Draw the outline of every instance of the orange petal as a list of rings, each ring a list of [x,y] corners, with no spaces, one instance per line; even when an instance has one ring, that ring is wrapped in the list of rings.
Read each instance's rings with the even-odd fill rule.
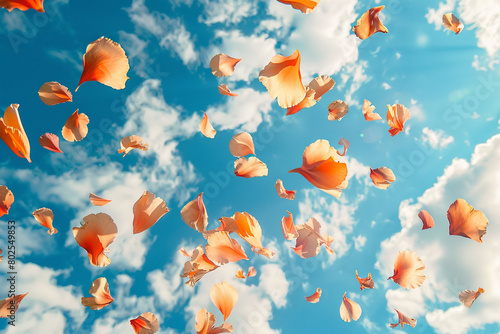
[[[388,105],[387,120],[388,124],[391,128],[389,132],[392,136],[396,135],[404,130],[404,124],[407,120],[411,118],[410,112],[407,108],[400,104],[395,104],[392,106]]]
[[[253,140],[250,134],[246,132],[242,132],[234,136],[230,141],[229,145],[229,149],[232,155],[236,157],[241,157],[250,154],[255,154],[255,150]]]
[[[380,6],[371,9],[365,12],[357,21],[357,25],[353,27],[353,32],[361,39],[365,39],[378,32],[388,33],[388,29],[383,25],[378,16],[380,12],[386,6]]]
[[[232,310],[238,299],[238,292],[235,287],[224,281],[216,284],[215,283],[211,289],[210,294],[211,299],[215,306],[220,310],[223,315],[225,321],[230,314]]]
[[[14,196],[12,192],[6,186],[0,185],[0,218],[4,215],[8,214],[9,210],[11,206],[14,201]]]
[[[299,235],[295,227],[293,220],[293,216],[288,210],[288,217],[284,216],[281,221],[281,225],[283,234],[285,239],[288,240],[292,240],[298,237]]]
[[[334,120],[338,120],[340,121],[348,112],[348,106],[344,101],[340,100],[337,100],[329,104],[328,109],[329,113],[328,116],[328,120],[332,121]]]
[[[305,297],[306,301],[312,303],[317,303],[319,300],[321,296],[322,292],[321,288],[317,288],[315,293],[312,295],[308,297]]]
[[[236,232],[240,237],[252,246],[256,248],[263,248],[262,243],[261,245],[262,231],[260,225],[256,219],[253,216],[246,212],[241,213],[237,211],[234,216],[234,220],[239,229]]]
[[[387,279],[391,279],[402,287],[408,289],[413,289],[419,287],[424,283],[425,277],[422,272],[425,268],[423,263],[415,252],[406,250],[398,252],[394,264],[394,275]]]
[[[460,33],[463,30],[464,26],[462,22],[455,16],[451,13],[448,13],[443,15],[443,23],[444,27],[452,31],[456,34]]]
[[[476,241],[482,244],[482,238],[485,233],[486,235],[486,229],[488,224],[488,220],[482,211],[476,210],[464,200],[460,198],[451,204],[447,212],[447,217],[449,221],[449,234],[462,236]]]
[[[88,130],[89,119],[87,115],[83,113],[78,114],[78,108],[68,119],[65,124],[62,130],[62,135],[64,139],[70,142],[76,141],[80,141],[87,136]]]
[[[387,189],[390,185],[390,184],[396,180],[395,176],[392,170],[386,167],[381,167],[374,170],[370,168],[370,178],[372,179],[373,183],[377,188],[382,189]]]
[[[273,99],[277,97],[279,106],[283,108],[290,108],[300,103],[306,95],[306,91],[302,83],[300,71],[300,54],[297,49],[291,56],[286,57],[279,55],[274,56],[271,61],[259,74],[259,79],[267,89]]]
[[[134,319],[130,320],[131,325],[133,328],[136,334],[153,334],[159,331],[159,323],[157,317],[153,313],[149,312],[145,312],[138,317]]]
[[[111,200],[105,199],[98,196],[90,192],[89,199],[92,205],[97,206],[103,206],[110,202],[111,202]]]
[[[257,272],[255,268],[252,266],[250,267],[249,268],[246,276],[244,275],[243,270],[238,270],[238,271],[235,276],[235,277],[244,279],[256,276]]]
[[[255,177],[268,176],[268,169],[266,164],[261,161],[256,157],[252,156],[248,160],[244,157],[237,159],[234,163],[235,170],[234,173],[237,176],[248,178]]]
[[[481,294],[485,292],[484,289],[480,288],[475,292],[470,290],[465,290],[459,293],[459,298],[462,303],[465,307],[470,308],[473,303]]]
[[[327,92],[333,88],[335,84],[335,81],[329,76],[323,75],[318,77],[317,77],[310,82],[308,86],[315,91],[315,95],[314,98],[316,101],[320,101],[321,97]]]
[[[398,314],[399,322],[395,324],[390,324],[390,328],[394,328],[400,324],[401,324],[401,329],[402,329],[404,324],[410,325],[413,329],[416,326],[417,320],[412,318],[410,318],[402,313],[395,309],[394,309],[397,313]]]
[[[207,114],[204,111],[204,116],[201,121],[199,127],[200,130],[203,135],[208,138],[214,138],[214,135],[215,137],[217,131],[215,130],[209,121]]]
[[[234,69],[236,65],[242,59],[233,58],[223,53],[215,55],[210,62],[210,67],[214,76],[220,77],[224,77],[232,75],[234,73]]]
[[[206,232],[206,228],[208,224],[208,217],[204,203],[202,197],[203,193],[200,193],[197,198],[189,202],[182,208],[181,213],[181,218],[187,225],[201,233]]]
[[[195,331],[199,334],[210,334],[229,333],[233,332],[233,326],[229,323],[223,323],[220,327],[215,327],[216,317],[205,309],[201,309],[197,314],[195,318],[196,323],[195,324]]]
[[[169,212],[169,208],[167,207],[165,202],[159,197],[155,198],[155,194],[148,191],[145,191],[138,201],[134,204],[133,211],[134,215],[133,226],[133,233],[135,234],[140,233],[146,230],[152,226],[165,214]]]
[[[319,2],[321,0],[277,0],[282,3],[291,5],[294,9],[297,9],[306,14],[312,13]]]
[[[82,227],[73,227],[73,234],[78,244],[88,252],[89,260],[92,265],[101,267],[106,266],[111,262],[104,252],[107,248],[114,240],[118,231],[117,232],[117,227],[110,216],[104,213],[100,213],[96,214],[90,214],[84,217],[82,223]]]
[[[35,210],[32,214],[34,217],[40,224],[48,229],[47,233],[50,235],[56,234],[59,231],[53,227],[53,223],[54,215],[51,209],[45,208],[42,208]]]
[[[422,230],[426,229],[431,228],[434,226],[434,221],[431,215],[425,210],[421,210],[418,215],[418,217],[422,220],[423,226]]]
[[[264,248],[257,248],[252,246],[251,249],[253,252],[259,255],[262,255],[270,259],[275,255],[275,253],[269,249],[262,247]]]
[[[222,84],[218,86],[219,93],[222,95],[230,96],[235,97],[239,95],[231,92],[231,91],[226,84]]]
[[[305,108],[313,107],[316,103],[315,96],[316,92],[312,89],[310,87],[306,87],[306,94],[303,100],[295,106],[287,108],[287,112],[286,115],[292,115]]]
[[[118,151],[118,153],[124,153],[123,157],[125,157],[131,150],[135,149],[139,149],[145,151],[147,151],[149,147],[149,143],[143,143],[143,139],[139,136],[135,135],[131,135],[133,136],[129,136],[122,138],[120,145],[121,147]]]
[[[0,301],[0,318],[7,318],[16,313],[20,304],[23,299],[28,293],[23,294],[11,296],[11,297],[4,299]],[[13,310],[12,314],[11,311],[12,305],[14,306]]]
[[[44,12],[43,3],[44,0],[0,0],[0,7],[6,8],[9,12],[13,10],[14,9],[18,9],[22,11],[26,11],[29,9],[33,9],[39,12]]]
[[[340,156],[344,156],[345,155],[350,144],[348,140],[344,138],[341,138],[338,143],[339,145],[343,145],[344,146],[344,150],[342,154],[338,151],[337,152]]]
[[[295,227],[298,233],[298,236],[296,240],[296,244],[295,248],[292,248],[296,254],[303,258],[308,258],[316,256],[319,252],[321,245],[325,245],[325,247],[329,255],[333,255],[335,253],[330,248],[331,243],[333,242],[333,238],[327,235],[322,235],[320,231],[321,227],[320,223],[316,219],[312,217],[303,225],[296,225]]]
[[[75,91],[77,91],[81,84],[88,81],[97,81],[103,84],[118,90],[125,88],[125,82],[128,80],[127,73],[129,69],[129,62],[124,50],[120,45],[105,37],[102,37],[97,40],[89,44],[83,58],[83,71],[78,86]]]
[[[342,303],[340,307],[340,316],[345,322],[349,322],[352,320],[357,321],[359,318],[362,312],[361,307],[355,302],[351,300],[346,297],[346,293],[344,293],[343,299]]]
[[[72,102],[72,95],[68,88],[62,85],[57,82],[48,82],[43,84],[40,88],[38,92],[39,96],[43,103],[50,106],[62,103],[69,101]]]
[[[291,200],[293,200],[295,197],[296,190],[291,191],[284,188],[283,183],[279,178],[276,182],[275,187],[277,191],[279,197]]]
[[[46,133],[39,137],[39,142],[41,146],[48,150],[58,153],[63,153],[59,146],[59,138],[57,135],[50,133]]]
[[[377,113],[372,112],[375,108],[375,106],[372,106],[370,101],[369,101],[365,99],[363,102],[363,106],[362,111],[365,118],[365,120],[370,121],[379,120],[383,118]]]
[[[368,277],[364,278],[362,278],[358,277],[358,274],[357,269],[355,273],[357,279],[360,284],[360,290],[362,290],[366,288],[373,289],[374,287],[374,282],[372,278],[371,273],[368,274]]]
[[[221,231],[209,235],[207,238],[206,252],[208,257],[215,263],[219,265],[223,265],[229,262],[236,262],[243,259],[249,260],[245,252],[239,243],[235,240],[231,238],[227,232]]]
[[[93,282],[89,292],[93,297],[82,297],[81,300],[82,305],[89,307],[93,310],[99,310],[113,302],[114,299],[110,296],[109,285],[105,277],[100,277]]]
[[[187,277],[190,279],[185,283],[192,287],[206,274],[218,268],[205,254],[202,246],[200,244],[192,253],[190,256],[184,249],[181,249],[181,253],[184,250],[185,255],[191,257],[191,259],[185,263],[183,273],[179,276],[183,277]]]
[[[15,154],[22,158],[26,158],[31,164],[30,155],[30,146],[28,138],[25,132],[21,122],[18,110],[20,104],[11,104],[6,110],[2,119],[0,116],[0,137],[8,146]]]

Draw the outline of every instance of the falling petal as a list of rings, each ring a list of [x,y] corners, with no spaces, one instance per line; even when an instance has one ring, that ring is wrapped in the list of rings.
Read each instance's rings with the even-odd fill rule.
[[[125,157],[131,150],[135,149],[139,149],[143,151],[147,151],[149,147],[149,143],[143,143],[143,139],[140,136],[134,135],[131,136],[123,137],[120,143],[121,148],[118,151],[118,153],[124,153],[123,157]]]
[[[50,133],[46,133],[39,137],[39,142],[42,147],[48,150],[58,153],[63,153],[59,146],[59,138],[57,135]]]
[[[365,99],[363,102],[363,104],[362,111],[366,121],[370,121],[379,120],[383,118],[377,113],[372,112],[375,108],[375,106],[371,105],[371,102]]]
[[[182,208],[181,213],[181,217],[184,222],[189,226],[197,231],[202,233],[206,232],[206,228],[208,224],[208,216],[202,197],[203,193],[200,193],[197,198],[189,202]]]
[[[209,258],[215,263],[219,265],[223,265],[229,262],[236,262],[243,259],[248,260],[248,258],[245,252],[239,243],[235,240],[231,238],[227,232],[221,231],[209,235],[207,238],[206,253]]]
[[[131,325],[133,328],[136,334],[153,334],[159,331],[159,323],[157,317],[153,313],[149,312],[145,312],[137,318],[130,320]]]
[[[218,86],[219,93],[222,95],[230,96],[235,97],[239,95],[231,92],[231,91],[226,84],[222,84]]]
[[[206,274],[218,268],[206,255],[204,252],[203,248],[200,244],[191,254],[187,253],[183,248],[180,250],[182,254],[191,258],[190,260],[185,263],[183,273],[179,276],[183,277],[187,277],[190,279],[185,283],[192,287]]]
[[[66,102],[72,102],[72,95],[68,88],[62,85],[57,82],[48,82],[43,84],[40,88],[38,92],[39,96],[43,103],[50,106]]]
[[[315,105],[317,101],[315,99],[315,91],[309,87],[306,87],[306,94],[304,98],[301,102],[294,106],[287,108],[287,111],[286,116],[294,114],[303,109],[311,107]]]
[[[20,104],[11,104],[6,110],[3,117],[4,118],[0,117],[0,137],[15,154],[22,158],[26,158],[31,164],[30,155],[30,146],[28,138],[26,134],[22,125],[18,109]]]
[[[0,217],[9,213],[9,210],[11,206],[14,201],[14,196],[12,192],[6,186],[0,185]]]
[[[327,92],[331,90],[334,86],[336,82],[329,76],[323,75],[317,77],[310,82],[308,86],[315,91],[315,94],[314,98],[316,101],[320,101],[321,97]]]
[[[105,277],[100,277],[93,282],[89,292],[93,297],[82,297],[81,300],[82,305],[89,307],[93,310],[99,310],[108,305],[114,300],[110,294],[109,285]]]
[[[361,315],[362,311],[360,305],[355,302],[351,300],[346,297],[346,293],[344,293],[343,299],[342,303],[340,307],[340,315],[342,319],[346,322],[351,322],[351,320],[357,321]]]
[[[388,29],[383,25],[378,16],[380,12],[386,6],[381,6],[372,8],[365,12],[357,21],[357,25],[353,27],[353,32],[361,39],[365,39],[378,32],[388,33]]]
[[[293,248],[294,252],[302,258],[309,258],[318,255],[321,245],[324,245],[329,255],[333,255],[334,253],[330,246],[334,239],[330,235],[321,235],[321,226],[319,222],[315,218],[311,217],[305,224],[301,225],[295,225],[295,228],[298,233],[295,247]]]
[[[465,307],[470,308],[473,303],[481,294],[485,292],[485,290],[479,287],[477,291],[465,290],[459,293],[459,299]]]
[[[344,138],[341,138],[338,143],[338,144],[343,146],[344,148],[344,150],[342,154],[337,150],[337,154],[341,156],[344,156],[346,154],[347,150],[348,149],[350,144],[348,140]]]
[[[444,27],[452,31],[457,35],[458,34],[463,30],[464,26],[462,22],[455,16],[451,13],[448,13],[443,15],[443,23]]]
[[[248,178],[257,177],[268,176],[268,169],[266,164],[261,161],[256,157],[251,156],[248,160],[244,157],[237,159],[234,163],[235,170],[234,173],[237,176]]]
[[[392,170],[386,167],[381,167],[374,170],[370,168],[370,178],[372,179],[373,183],[377,188],[382,189],[387,189],[390,185],[391,183],[395,182],[396,179],[394,174]]]
[[[392,128],[388,131],[392,136],[396,135],[404,130],[404,125],[407,120],[411,118],[410,112],[407,108],[400,104],[395,104],[392,106],[388,105],[387,119],[388,125]]]
[[[51,209],[45,208],[42,208],[35,210],[32,214],[34,217],[40,224],[48,229],[47,233],[50,235],[56,234],[59,231],[53,227],[53,223],[54,215]]]
[[[229,316],[232,310],[238,299],[238,292],[236,288],[225,281],[220,283],[214,284],[210,291],[210,296],[212,301],[216,307],[220,310],[223,315],[225,321]]]
[[[22,300],[29,293],[24,293],[26,294],[15,295],[0,301],[0,318],[7,318],[16,313]],[[12,309],[11,310],[13,304],[13,313],[11,313]]]
[[[418,216],[422,221],[423,225],[422,230],[427,229],[434,227],[434,221],[431,215],[425,210],[421,210],[418,215]]]
[[[360,284],[360,290],[364,290],[365,288],[372,289],[374,288],[374,282],[372,278],[371,273],[368,274],[368,277],[364,278],[360,278],[358,275],[357,269],[355,273],[356,277],[356,278]]]
[[[197,314],[195,318],[196,323],[195,324],[195,331],[199,334],[210,334],[229,333],[233,332],[233,326],[229,323],[223,323],[220,327],[215,327],[216,317],[205,309],[201,309]]]
[[[292,240],[298,237],[299,235],[294,224],[293,220],[293,216],[288,210],[288,217],[284,216],[281,221],[281,225],[283,234],[285,239],[288,240]]]
[[[214,76],[221,77],[231,76],[234,72],[235,65],[242,59],[233,58],[225,54],[220,53],[213,57],[210,62],[210,67]]]
[[[486,235],[486,229],[488,224],[488,220],[483,212],[475,209],[463,199],[459,198],[455,202],[451,204],[447,212],[447,216],[449,223],[449,235],[458,235],[482,243],[482,238],[485,233]]]
[[[105,199],[98,196],[90,192],[89,199],[92,205],[97,206],[103,206],[110,202],[111,202],[111,200]]]
[[[256,276],[257,272],[255,268],[252,266],[250,267],[249,268],[246,276],[244,275],[243,270],[238,270],[237,274],[235,276],[236,278],[240,278],[243,279],[252,277]]]
[[[387,279],[391,279],[402,287],[408,289],[413,289],[419,287],[424,283],[425,277],[422,272],[425,268],[423,263],[415,252],[406,250],[398,252],[394,264],[394,275]]]
[[[322,292],[321,288],[317,288],[315,293],[312,295],[308,297],[305,297],[306,301],[311,303],[315,303],[319,302],[319,300],[321,296]]]
[[[209,121],[208,117],[206,113],[204,113],[204,116],[201,121],[199,127],[200,130],[203,135],[208,138],[214,138],[216,134],[217,131],[215,130]]]
[[[293,200],[295,197],[296,190],[291,191],[284,188],[283,183],[279,178],[276,182],[275,187],[277,191],[279,197],[291,200]]]
[[[394,328],[400,324],[401,324],[401,329],[402,329],[404,324],[410,325],[413,329],[416,326],[417,320],[412,318],[410,318],[402,313],[395,309],[394,309],[397,313],[398,314],[399,322],[395,324],[390,324],[390,328]]]
[[[336,120],[340,121],[348,112],[348,105],[343,101],[341,100],[337,100],[329,104],[328,109],[329,113],[328,116],[328,120],[332,121]]]
[[[0,7],[5,8],[10,12],[14,9],[18,9],[22,11],[26,11],[29,9],[33,9],[39,12],[44,12],[43,3],[44,0],[0,0]]]
[[[306,14],[312,13],[319,2],[321,0],[277,0],[282,3],[291,5],[294,9],[300,10],[302,12]]]
[[[86,137],[88,133],[88,129],[87,125],[89,124],[89,119],[87,115],[83,113],[78,114],[78,108],[68,119],[65,124],[62,130],[62,135],[64,139],[70,142],[80,141]]]
[[[242,132],[234,136],[230,141],[229,145],[229,149],[232,155],[236,157],[240,157],[245,156],[249,154],[255,154],[255,150],[253,140],[250,134],[246,132]]]
[[[134,204],[133,211],[134,215],[133,226],[133,233],[135,234],[140,233],[148,229],[152,226],[165,214],[169,212],[169,208],[167,207],[165,202],[159,197],[157,197],[152,193],[148,191],[145,191],[138,201]]]

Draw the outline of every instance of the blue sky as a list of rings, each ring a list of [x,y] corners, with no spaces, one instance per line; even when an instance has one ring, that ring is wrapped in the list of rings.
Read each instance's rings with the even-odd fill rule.
[[[0,143],[0,183],[12,190],[16,199],[8,215],[0,218],[4,230],[8,219],[17,220],[18,292],[29,292],[18,311],[16,328],[8,326],[6,333],[89,333],[134,333],[128,321],[146,311],[157,314],[162,334],[194,333],[194,315],[203,307],[216,314],[219,325],[223,318],[209,299],[210,286],[226,279],[238,289],[240,298],[229,319],[237,333],[310,333],[328,329],[345,333],[388,333],[388,324],[396,319],[393,307],[418,320],[417,327],[408,331],[423,333],[499,333],[500,325],[498,315],[500,291],[494,280],[500,271],[498,213],[500,178],[497,168],[500,157],[500,102],[496,98],[500,84],[498,68],[500,43],[500,6],[493,0],[482,2],[467,0],[387,2],[381,20],[390,31],[361,41],[351,31],[358,17],[382,1],[321,0],[314,12],[306,15],[274,0],[201,0],[73,2],[66,0],[46,0],[46,13],[1,10],[0,47],[4,61],[0,62],[0,106],[4,111],[11,103],[20,103],[19,113],[31,145],[31,164],[12,153],[6,145]],[[179,277],[186,259],[177,252],[179,248],[193,249],[206,241],[182,222],[179,209],[203,191],[211,228],[217,226],[217,218],[245,210],[260,222],[266,244],[278,254],[271,260],[248,253],[250,260],[227,265],[205,276],[193,289]],[[74,102],[48,107],[36,95],[43,82],[56,81],[75,91],[82,69],[82,57],[88,44],[103,36],[123,45],[131,65],[125,90],[115,90],[95,82],[84,83],[74,95]],[[257,76],[275,54],[290,55],[297,49],[302,54],[301,73],[305,84],[318,75],[330,75],[337,83],[315,106],[290,116],[272,100]],[[327,139],[334,147],[342,136],[351,142],[347,155],[350,183],[339,199],[321,192],[299,175],[287,172],[301,165],[303,149],[318,139]],[[90,267],[86,252],[77,245],[70,231],[89,213],[107,212],[116,222],[119,233],[108,254],[113,263],[103,268]],[[280,222],[288,209],[299,224],[313,216],[321,222],[325,232],[333,236],[336,255],[330,258],[323,249],[317,257],[302,260],[289,249],[295,244],[283,239]],[[483,244],[448,235],[447,208],[459,197],[486,214],[490,222]],[[228,145],[233,135],[242,131],[252,133],[258,158],[268,165],[269,176],[247,179],[234,177]],[[388,280],[398,250],[415,250],[426,266],[426,281],[421,288],[407,291]],[[46,151],[36,141],[45,132],[59,134],[66,119],[77,109],[90,116],[89,134],[82,142],[68,143],[61,138],[62,155]],[[156,225],[140,235],[132,235],[133,205],[146,189],[165,200],[170,210]],[[86,310],[80,303],[97,277],[107,277],[114,302],[100,311]],[[388,104],[403,103],[412,113],[405,132],[391,138],[385,118]],[[218,52],[242,59],[231,78],[215,78],[207,63]],[[374,187],[369,178],[369,167],[389,166],[398,178],[386,191]],[[358,322],[343,323],[338,312],[344,292],[361,305],[363,312]],[[121,137],[139,135],[151,144],[148,152],[132,152],[124,158],[117,152]],[[52,208],[59,233],[50,237],[30,214],[39,207]],[[464,289],[476,290],[480,285],[487,291],[469,310],[460,305],[457,295]],[[442,28],[441,16],[451,11],[466,24],[459,36]],[[339,99],[349,104],[349,113],[340,121],[328,121],[328,104]],[[204,137],[197,129],[204,110],[218,133],[213,140]],[[384,120],[366,122],[360,110],[364,99],[370,100]],[[274,186],[277,178],[298,194],[293,201],[278,198]],[[430,211],[437,227],[422,232],[417,213],[422,209]],[[364,277],[371,271],[376,289],[360,291],[353,271]],[[259,275],[244,282],[234,279],[235,271],[254,265]],[[93,207],[87,199],[90,191],[112,200],[106,207]],[[319,303],[310,304],[303,300],[320,286],[324,292]],[[238,97],[221,96],[216,88],[225,82]],[[0,247],[5,251],[5,233],[0,234]]]

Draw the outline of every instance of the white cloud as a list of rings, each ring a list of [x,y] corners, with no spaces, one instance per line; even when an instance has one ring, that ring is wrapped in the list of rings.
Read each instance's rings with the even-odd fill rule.
[[[422,131],[422,135],[421,139],[424,143],[428,143],[432,148],[437,149],[443,149],[445,148],[454,141],[453,136],[447,136],[443,130],[433,130],[425,126]]]
[[[387,83],[383,82],[385,83],[382,83],[382,87],[386,90],[388,90],[392,88],[392,86]]]
[[[382,242],[376,266],[382,275],[388,277],[392,274],[394,258],[399,250],[409,249],[414,251],[419,255],[426,267],[424,273],[427,278],[421,287],[413,290],[393,289],[387,291],[386,295],[388,307],[396,307],[409,316],[417,318],[425,315],[427,321],[439,334],[462,334],[490,323],[500,324],[497,311],[500,307],[500,289],[497,284],[500,262],[497,255],[500,251],[500,245],[497,241],[500,237],[500,230],[493,222],[500,220],[500,213],[496,209],[499,196],[500,182],[496,163],[500,158],[500,135],[496,135],[483,144],[477,145],[471,157],[470,162],[463,159],[455,159],[435,184],[414,203],[410,200],[401,202],[399,213],[402,230]],[[487,233],[480,244],[472,240],[458,236],[449,236],[446,212],[450,205],[458,198],[463,198],[478,210],[482,210],[490,222]],[[476,301],[471,309],[464,310],[458,299],[458,293],[465,289],[476,290],[479,286],[488,291]],[[434,218],[436,224],[432,229],[421,231],[422,224],[416,214],[422,209],[426,209]],[[395,284],[387,281],[386,285],[395,288]]]
[[[357,251],[361,251],[365,244],[367,239],[366,238],[365,236],[359,235],[355,237],[353,237],[353,239],[355,248]]]
[[[223,23],[226,25],[240,23],[244,18],[255,15],[257,12],[257,5],[258,1],[248,0],[202,0],[200,1],[204,6],[204,13],[199,17],[199,21],[209,25],[216,23]]]
[[[147,52],[145,50],[149,42],[140,39],[138,35],[134,34],[130,34],[123,31],[119,31],[120,45],[122,46],[126,53],[131,65],[131,67],[140,77],[145,78],[150,77],[147,73],[148,68],[148,62],[150,62]]]
[[[259,288],[262,288],[264,292],[268,295],[274,304],[279,308],[286,306],[287,300],[286,298],[288,291],[290,283],[286,280],[285,274],[281,268],[278,264],[267,264],[260,267],[260,277]]]

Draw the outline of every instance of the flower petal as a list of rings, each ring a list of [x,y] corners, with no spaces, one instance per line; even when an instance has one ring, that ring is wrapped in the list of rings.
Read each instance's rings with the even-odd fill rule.
[[[423,225],[422,230],[426,229],[431,228],[434,226],[434,221],[431,215],[425,210],[421,210],[418,215],[418,216],[422,221]]]
[[[348,112],[348,105],[343,101],[341,100],[337,100],[329,104],[328,109],[329,113],[328,116],[328,120],[332,121],[336,120],[340,121]]]
[[[23,299],[28,293],[24,293],[26,294],[15,295],[7,298],[0,301],[0,318],[7,318],[16,313],[20,304]],[[13,306],[14,304],[13,313],[11,313],[12,304]]]
[[[113,302],[114,299],[110,296],[109,285],[105,277],[100,277],[93,282],[89,292],[93,297],[82,297],[81,300],[82,305],[89,307],[93,310],[99,310]]]
[[[145,312],[138,317],[134,319],[130,320],[131,325],[133,328],[136,334],[153,334],[159,331],[159,323],[157,317],[153,313],[149,312]]]
[[[76,141],[80,141],[86,137],[88,133],[88,129],[87,125],[89,124],[89,119],[87,115],[83,113],[78,114],[78,108],[68,119],[65,124],[62,130],[62,135],[64,139],[70,142]]]
[[[482,238],[485,233],[486,235],[486,229],[488,224],[488,220],[482,211],[476,210],[463,199],[459,198],[455,202],[451,204],[447,212],[447,217],[450,224],[449,227],[449,234],[462,236],[466,238],[469,238],[482,244]]]
[[[313,303],[317,303],[319,300],[321,296],[322,292],[321,288],[317,288],[315,293],[313,295],[306,297],[305,298],[307,302]]]
[[[401,324],[401,329],[402,329],[404,324],[410,325],[413,329],[416,325],[417,321],[416,319],[410,318],[402,313],[395,309],[394,309],[397,313],[398,314],[399,322],[395,324],[390,324],[389,326],[392,328],[394,328],[400,324]]]
[[[43,84],[40,88],[38,92],[39,96],[43,103],[50,106],[70,101],[72,103],[72,95],[68,88],[64,86],[57,82],[48,82]]]
[[[185,263],[183,273],[179,276],[184,277],[190,277],[186,284],[192,287],[206,274],[218,268],[206,255],[201,244],[189,255],[183,248],[180,252],[187,256],[191,257],[191,259]]]
[[[365,99],[363,102],[363,104],[362,111],[366,121],[370,121],[379,120],[383,118],[377,113],[372,112],[375,108],[375,106],[371,105],[371,102]]]
[[[459,293],[459,299],[465,307],[470,308],[473,303],[481,294],[485,292],[483,288],[478,288],[478,290],[477,291],[465,290]]]
[[[458,34],[463,30],[464,26],[462,22],[455,16],[451,13],[448,13],[443,15],[443,23],[444,27],[452,31],[457,35]]]
[[[30,155],[30,146],[28,138],[25,132],[21,122],[19,113],[18,109],[20,104],[11,104],[6,110],[2,119],[0,116],[0,137],[8,146],[15,154],[22,158],[26,158],[31,164]]]
[[[408,289],[413,289],[419,287],[424,283],[425,277],[422,272],[425,268],[423,263],[415,252],[406,250],[398,252],[394,264],[394,275],[387,279],[391,279],[402,287]]]
[[[381,167],[374,170],[370,168],[370,179],[371,177],[373,183],[377,188],[382,189],[387,189],[390,185],[391,183],[395,182],[396,178],[392,170],[386,167]]]
[[[358,275],[357,269],[355,273],[357,279],[360,284],[360,290],[362,290],[366,288],[371,289],[375,288],[374,287],[374,282],[372,278],[371,274],[370,272],[366,278],[360,278]]]
[[[268,176],[268,169],[266,164],[261,161],[256,157],[252,156],[248,160],[244,157],[237,159],[234,163],[235,170],[234,173],[237,176],[248,178],[257,177]]]
[[[277,0],[282,3],[291,5],[294,9],[297,9],[306,14],[312,13],[319,2],[321,0]]]
[[[294,106],[287,108],[287,112],[286,115],[292,115],[305,108],[313,107],[316,103],[315,96],[316,92],[312,89],[310,87],[306,87],[306,94],[304,98],[301,102]]]
[[[231,91],[226,84],[222,84],[218,86],[219,93],[222,95],[230,96],[235,97],[239,95],[231,92]]]
[[[32,214],[34,217],[40,224],[48,229],[47,233],[50,235],[56,234],[59,231],[53,227],[53,223],[54,215],[51,209],[45,208],[42,208],[35,210]]]
[[[152,193],[148,191],[145,191],[138,201],[134,204],[133,211],[134,215],[133,226],[133,233],[135,234],[140,233],[148,229],[152,226],[165,214],[169,212],[169,208],[167,207],[165,202],[159,197],[157,197]]]
[[[120,145],[121,147],[118,151],[118,153],[124,153],[123,157],[125,157],[131,150],[135,149],[139,149],[143,151],[147,151],[149,147],[149,146],[148,142],[144,143],[142,138],[141,137],[136,135],[131,135],[133,136],[129,136],[122,138]]]
[[[245,252],[239,243],[235,240],[231,238],[227,232],[221,231],[209,235],[207,238],[206,252],[208,257],[215,263],[219,265],[223,265],[229,262],[236,262],[243,259],[248,260],[248,258]]]
[[[217,132],[213,127],[209,121],[207,114],[204,111],[204,116],[201,121],[199,127],[200,130],[203,135],[208,138],[214,138]]]
[[[357,21],[357,25],[353,27],[353,32],[361,39],[365,39],[378,32],[388,33],[388,29],[383,25],[378,16],[380,12],[386,6],[381,6],[372,8],[365,12]]]
[[[294,224],[293,220],[293,216],[288,210],[288,217],[284,216],[281,221],[281,224],[282,230],[285,240],[292,240],[298,237],[299,235]]]
[[[292,190],[292,191],[284,189],[283,183],[279,178],[276,182],[275,187],[277,191],[279,197],[291,200],[293,200],[295,197],[296,190]]]
[[[335,84],[335,82],[330,76],[324,75],[322,75],[317,77],[310,82],[308,86],[315,91],[315,94],[314,98],[316,101],[320,101],[321,97],[327,92],[333,88]]]
[[[14,201],[14,196],[11,190],[9,190],[6,186],[0,185],[0,218],[4,215],[8,214],[9,210],[11,206]]]
[[[355,302],[351,300],[346,297],[346,293],[344,293],[343,300],[340,307],[340,315],[342,319],[346,322],[350,322],[352,320],[357,321],[359,318],[362,312],[361,307]]]
[[[197,198],[189,202],[182,208],[181,213],[181,217],[184,222],[190,227],[201,233],[206,232],[206,228],[208,224],[208,215],[202,198],[203,192],[197,196]]]
[[[236,157],[240,157],[245,156],[249,154],[255,154],[255,150],[253,140],[250,134],[246,132],[244,132],[234,135],[229,144],[229,149],[232,155]]]
[[[220,77],[224,77],[232,75],[234,73],[234,69],[236,65],[242,59],[233,58],[223,53],[215,55],[210,62],[210,67],[214,76]]]
[[[89,199],[92,205],[97,206],[103,206],[110,202],[111,202],[111,200],[105,199],[96,195],[92,193],[89,194]]]
[[[409,110],[401,104],[395,104],[392,106],[388,105],[387,119],[388,125],[392,128],[390,128],[389,132],[392,136],[396,135],[404,130],[404,125],[407,120],[411,118]]]
[[[220,310],[223,315],[224,321],[227,319],[231,312],[238,299],[238,292],[234,286],[225,281],[220,283],[214,284],[210,291],[210,296],[212,301],[216,307]]]
[[[13,10],[14,9],[18,9],[22,11],[26,11],[29,9],[33,9],[39,12],[44,12],[43,3],[44,0],[1,0],[0,3],[0,7],[6,8],[9,12]]]
[[[39,137],[39,142],[42,147],[48,150],[58,153],[63,153],[59,146],[59,138],[57,135],[50,133],[46,133]]]

